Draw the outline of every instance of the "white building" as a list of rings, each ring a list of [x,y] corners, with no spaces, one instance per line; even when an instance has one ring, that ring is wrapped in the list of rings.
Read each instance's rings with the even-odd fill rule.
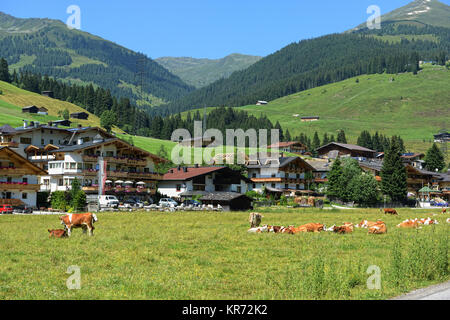
[[[248,179],[241,175],[239,172],[223,166],[219,167],[180,167],[170,169],[164,176],[158,185],[158,190],[162,195],[173,198],[190,197],[196,194],[205,194],[215,192],[235,192],[241,194],[247,192],[247,185]]]

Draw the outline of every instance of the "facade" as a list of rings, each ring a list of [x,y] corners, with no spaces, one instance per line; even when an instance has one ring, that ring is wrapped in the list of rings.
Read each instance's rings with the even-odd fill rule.
[[[0,204],[10,204],[14,206],[21,205],[25,205],[29,207],[36,207],[37,199],[37,193],[40,189],[39,178],[47,173],[8,147],[0,147]]]
[[[312,173],[315,169],[300,157],[277,157],[272,156],[267,158],[260,158],[257,160],[249,160],[247,166],[248,172],[248,176],[251,181],[251,187],[248,189],[263,193],[264,188],[269,188],[290,191],[304,190],[308,188],[308,184],[312,182]],[[309,172],[310,177],[307,176]]]
[[[37,113],[43,115],[48,115],[48,109],[44,107],[40,107],[39,106],[38,111]]]
[[[179,166],[171,169],[162,177],[162,181],[158,185],[158,190],[162,195],[173,198],[191,197],[196,194],[203,195],[213,192],[234,192],[240,194],[247,192],[247,184],[248,180],[238,172],[227,167],[222,166],[202,167],[198,166],[194,167],[183,167]]]
[[[328,174],[331,169],[332,163],[332,162],[325,160],[307,160],[306,162],[314,168],[313,172],[314,182],[318,184],[328,182]]]
[[[434,135],[434,142],[440,143],[445,142],[449,142],[450,140],[450,133],[448,132],[444,132],[446,133],[441,133]]]
[[[217,206],[220,205],[224,211],[243,211],[252,209],[252,199],[243,194],[238,193],[234,192],[212,192],[202,196],[199,200],[204,204],[207,205]]]
[[[317,150],[319,157],[324,158],[336,158],[336,156],[345,157],[345,156],[359,158],[376,158],[377,152],[373,150],[356,145],[332,142],[328,144],[320,147]]]
[[[423,153],[404,153],[406,154],[402,154],[401,157],[404,162],[409,164],[414,167],[418,169],[423,169],[423,168],[425,161],[423,160],[425,156]]]
[[[298,141],[292,141],[290,142],[278,142],[267,147],[270,148],[277,148],[282,152],[286,152],[298,154],[303,154],[306,152],[307,148],[305,145]]]
[[[105,161],[105,193],[117,195],[119,199],[125,196],[134,196],[140,199],[148,198],[156,192],[157,183],[163,176],[155,172],[155,165],[166,160],[131,145],[119,139],[100,128],[84,127],[66,129],[53,126],[46,126],[17,128],[8,134],[1,134],[0,137],[4,144],[14,144],[16,152],[20,154],[41,169],[49,173],[40,177],[41,191],[65,191],[70,189],[72,181],[76,178],[80,181],[84,191],[88,194],[98,194],[99,187],[102,182],[99,176],[100,166],[99,158]]]

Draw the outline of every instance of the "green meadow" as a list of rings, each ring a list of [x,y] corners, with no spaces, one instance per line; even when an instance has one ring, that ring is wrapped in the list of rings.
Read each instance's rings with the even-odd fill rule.
[[[155,212],[99,213],[94,236],[90,238],[75,228],[70,239],[49,239],[47,229],[61,228],[57,215],[0,215],[0,299],[242,299],[386,299],[414,289],[450,279],[448,251],[448,238],[450,225],[445,223],[446,216],[435,210],[399,209],[399,216],[386,216],[376,209],[333,210],[274,208],[261,209],[263,224],[282,225],[299,225],[309,222],[321,222],[329,226],[349,221],[356,224],[363,219],[375,220],[381,218],[387,223],[388,233],[383,235],[368,235],[366,229],[355,229],[354,233],[343,235],[326,232],[291,235],[283,234],[248,234],[248,212]],[[416,230],[397,229],[395,225],[407,218],[425,217],[434,211],[440,224]],[[65,283],[71,274],[66,273],[69,266],[79,266],[81,276],[81,290],[68,290]],[[381,289],[369,289],[366,282],[371,275],[366,272],[370,266],[379,266],[381,279]]]

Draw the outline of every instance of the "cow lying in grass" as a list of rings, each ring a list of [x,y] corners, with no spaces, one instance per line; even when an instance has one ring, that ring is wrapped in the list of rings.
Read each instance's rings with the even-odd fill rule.
[[[261,227],[250,228],[248,231],[250,233],[260,233],[269,232],[269,230],[268,225],[265,225]]]
[[[418,220],[417,218],[413,220],[409,219],[405,220],[396,226],[399,228],[418,228],[419,224]]]
[[[354,227],[353,223],[347,222],[343,224],[345,225],[339,226],[334,226],[332,230],[334,233],[345,234],[352,233],[354,229]]]
[[[49,234],[49,238],[53,237],[58,238],[63,238],[68,236],[66,230],[62,229],[48,229]]]
[[[418,223],[424,225],[426,225],[439,224],[437,220],[433,219],[432,220],[429,216],[428,218],[422,218],[418,220]]]
[[[83,213],[81,214],[67,214],[64,216],[60,216],[61,223],[67,231],[69,237],[71,236],[71,232],[72,228],[82,228],[84,234],[88,230],[91,237],[93,234],[93,230],[95,229],[93,224],[98,221],[97,216],[91,213]]]
[[[446,222],[449,223],[450,223],[450,218],[447,218]]]
[[[387,228],[385,223],[378,223],[378,224],[370,226],[368,229],[368,234],[383,234],[387,233]]]
[[[323,224],[317,223],[309,223],[300,226],[296,228],[295,227],[291,228],[291,229],[294,234],[302,232],[313,232],[317,233],[325,230],[324,226],[325,227]]]
[[[385,223],[381,220],[373,221],[363,220],[358,224],[354,226],[357,228],[368,228],[374,226],[378,224],[383,224]]]

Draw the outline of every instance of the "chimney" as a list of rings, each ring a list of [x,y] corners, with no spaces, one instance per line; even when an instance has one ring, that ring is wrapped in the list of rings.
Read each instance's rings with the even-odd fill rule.
[[[178,172],[179,171],[181,170],[181,166],[179,164],[177,167]]]
[[[199,168],[199,164],[197,162],[195,165],[195,168]]]
[[[79,145],[82,145],[83,143],[83,139],[79,138],[77,141],[78,146]]]
[[[51,122],[50,120],[48,123],[48,127],[49,125],[51,127],[53,124],[52,120]]]
[[[188,172],[188,168],[187,167],[183,167],[183,172]]]
[[[34,127],[37,128],[39,128],[40,123],[37,121],[34,122]]]
[[[23,120],[23,127],[26,128],[28,127],[28,120]]]

